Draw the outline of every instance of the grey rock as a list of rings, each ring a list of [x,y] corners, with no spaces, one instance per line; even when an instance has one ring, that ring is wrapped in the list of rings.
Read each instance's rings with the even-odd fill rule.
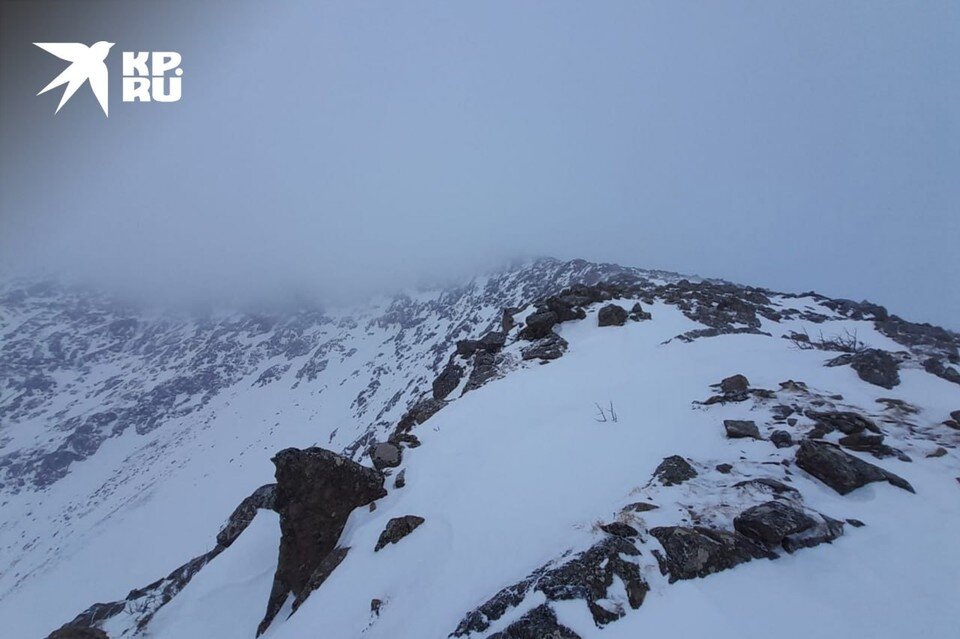
[[[770,436],[770,441],[778,448],[788,448],[792,446],[794,442],[790,433],[784,430],[775,430]]]
[[[806,416],[814,420],[827,432],[837,430],[847,435],[857,434],[865,430],[881,435],[881,430],[873,421],[862,415],[849,411],[806,411]]]
[[[402,452],[399,446],[390,442],[382,442],[375,445],[372,450],[370,456],[374,466],[378,470],[399,466],[402,460]]]
[[[525,614],[518,620],[510,625],[503,631],[490,635],[487,639],[582,639],[579,635],[569,628],[560,624],[552,608],[545,604],[541,604]]]
[[[521,351],[522,359],[527,360],[537,359],[546,360],[552,360],[561,357],[568,347],[568,343],[561,337],[555,333],[550,333],[549,335],[535,342]]]
[[[774,500],[747,509],[734,518],[734,529],[748,537],[771,547],[780,544],[783,539],[789,535],[801,532],[815,525],[815,520],[800,510],[781,501]]]
[[[671,583],[681,579],[689,579],[706,576],[757,558],[773,558],[777,556],[762,545],[736,532],[717,530],[701,527],[689,527],[671,526],[654,528],[649,531],[662,545],[664,552],[655,551],[662,573],[668,576]]]
[[[627,524],[620,522],[612,522],[610,523],[601,525],[600,528],[607,533],[618,537],[629,538],[636,537],[640,534],[635,528]]]
[[[437,400],[443,400],[459,385],[464,373],[464,368],[451,360],[444,368],[432,384],[433,397]]]
[[[374,550],[378,551],[387,545],[396,543],[408,535],[425,522],[425,518],[414,515],[406,515],[401,517],[393,518],[389,521],[379,537]]]
[[[724,420],[723,424],[728,438],[746,438],[761,439],[758,427],[753,420]]]
[[[871,482],[884,481],[913,493],[914,489],[906,480],[888,471],[846,453],[837,446],[828,442],[809,440],[803,440],[796,455],[796,465],[809,473],[841,494],[846,494]]]
[[[520,335],[524,338],[531,341],[541,339],[549,334],[554,326],[558,323],[558,316],[551,311],[535,312],[528,316],[525,321],[525,327]]]
[[[826,366],[833,366],[850,365],[857,373],[860,378],[868,383],[888,389],[892,389],[900,383],[898,371],[898,360],[886,351],[878,349],[867,349],[842,355],[827,362]]]
[[[664,486],[673,486],[684,482],[697,476],[697,472],[682,456],[674,455],[664,459],[654,471],[654,477],[660,481]]]
[[[749,388],[749,381],[743,374],[737,374],[726,378],[721,381],[720,384],[721,391],[726,394],[737,394],[746,392]]]
[[[628,314],[624,308],[616,304],[609,304],[600,309],[598,313],[598,326],[602,327],[607,326],[623,326],[627,320]]]
[[[819,515],[820,521],[815,521],[814,525],[801,531],[788,535],[783,539],[782,546],[788,553],[792,553],[799,549],[813,547],[822,543],[829,543],[843,534],[843,522],[825,516]]]

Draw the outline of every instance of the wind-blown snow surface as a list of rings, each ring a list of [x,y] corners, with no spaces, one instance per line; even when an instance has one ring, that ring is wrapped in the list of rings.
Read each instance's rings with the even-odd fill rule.
[[[913,463],[857,455],[900,475],[916,487],[917,495],[877,482],[842,497],[799,469],[790,477],[809,507],[839,519],[856,518],[866,522],[834,542],[771,561],[756,560],[710,577],[668,585],[647,548],[638,560],[652,590],[641,608],[598,630],[581,600],[555,603],[561,622],[584,637],[634,637],[666,632],[719,637],[902,636],[955,637],[957,624],[954,608],[960,594],[960,555],[951,532],[960,528],[960,460],[952,447],[944,457],[925,458],[938,444],[957,445],[957,433],[939,423],[960,406],[960,388],[915,366],[900,369],[901,384],[889,391],[863,382],[850,367],[824,367],[827,352],[799,349],[779,335],[804,328],[830,336],[851,329],[869,346],[896,351],[903,347],[876,331],[871,322],[835,319],[814,325],[802,320],[764,321],[761,329],[774,335],[728,334],[686,342],[675,336],[703,327],[671,304],[644,304],[654,319],[599,329],[594,306],[584,320],[562,323],[556,330],[570,343],[566,355],[545,365],[528,363],[457,399],[414,431],[423,445],[404,451],[406,486],[351,516],[339,544],[351,548],[347,558],[293,616],[279,615],[265,635],[271,639],[300,639],[320,632],[329,637],[440,638],[452,633],[465,613],[545,563],[590,546],[603,536],[594,524],[611,521],[625,504],[646,499],[662,506],[642,516],[643,526],[679,524],[684,513],[712,508],[712,497],[685,485],[666,488],[650,484],[651,473],[664,457],[676,454],[692,460],[705,479],[717,463],[735,465],[726,483],[767,475],[765,463],[791,459],[794,451],[776,449],[770,442],[725,438],[723,419],[753,419],[765,429],[771,405],[751,401],[706,407],[693,404],[713,394],[709,386],[734,373],[745,374],[754,388],[777,389],[784,379],[800,380],[824,395],[843,394],[842,404],[880,416],[879,397],[901,399],[922,409],[905,429],[888,428],[888,442],[910,454]],[[6,570],[0,620],[14,637],[41,637],[95,601],[115,600],[209,549],[217,530],[234,506],[257,486],[272,481],[271,453],[286,446],[329,445],[334,428],[362,434],[367,424],[346,409],[362,385],[337,393],[332,383],[294,390],[282,383],[250,392],[251,375],[208,402],[209,427],[195,428],[196,416],[183,417],[144,437],[131,431],[106,440],[93,458],[73,464],[66,479],[41,492],[26,491],[4,497],[2,530]],[[211,562],[151,621],[147,636],[157,639],[252,638],[270,590],[279,537],[276,514],[262,510],[236,543]],[[412,513],[427,521],[403,540],[374,553],[377,538],[389,519]],[[83,522],[66,535],[31,512],[64,513]],[[501,629],[543,600],[535,593],[487,631]],[[149,481],[134,472],[115,477],[154,445],[163,455],[146,457]],[[614,403],[619,421],[597,422],[595,405]],[[490,306],[468,336],[477,337],[496,314]],[[778,301],[832,314],[812,299]],[[113,492],[88,510],[81,505],[107,487]],[[384,336],[373,334],[368,344],[373,353]],[[371,599],[383,600],[379,615],[371,613]],[[18,532],[28,545],[16,551]],[[405,403],[383,420],[395,420]],[[172,469],[158,476],[157,463]],[[627,310],[637,300],[619,300]],[[422,364],[421,376],[436,371]]]

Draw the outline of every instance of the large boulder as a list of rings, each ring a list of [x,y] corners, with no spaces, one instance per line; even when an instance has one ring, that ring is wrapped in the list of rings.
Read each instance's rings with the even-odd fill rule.
[[[528,316],[525,321],[525,327],[520,335],[526,340],[534,340],[544,338],[550,333],[559,320],[557,314],[551,311],[538,311]]]
[[[621,306],[617,304],[609,304],[600,309],[598,313],[598,326],[602,327],[607,326],[623,326],[627,320],[628,314],[626,310]]]
[[[912,486],[904,479],[888,471],[846,453],[836,445],[825,441],[803,440],[796,454],[796,465],[840,493],[845,495],[869,483],[880,481],[884,481],[910,492],[915,492]]]
[[[670,486],[682,483],[697,476],[697,471],[682,456],[674,455],[664,459],[654,471],[654,477],[660,481],[664,486]]]
[[[422,524],[425,522],[425,518],[414,515],[406,515],[401,517],[393,518],[389,521],[379,537],[374,550],[378,551],[389,544],[394,544],[411,533]]]
[[[381,474],[330,451],[315,447],[302,450],[291,448],[280,451],[272,459],[276,469],[276,485],[275,508],[280,515],[281,538],[277,568],[265,616],[258,629],[258,635],[265,631],[290,595],[294,596],[297,603],[302,602],[319,583],[313,576],[318,569],[323,570],[323,564],[333,552],[349,515],[355,509],[366,505],[386,494]]]
[[[734,519],[734,529],[744,535],[771,547],[779,545],[786,536],[801,532],[815,525],[815,520],[804,512],[782,501],[773,500],[747,509]]]
[[[681,579],[690,579],[706,576],[757,558],[773,558],[777,556],[762,545],[737,532],[710,529],[703,527],[692,527],[671,526],[651,528],[650,532],[661,544],[664,552],[654,551],[660,565],[662,574],[668,575],[671,583]]]
[[[389,441],[378,443],[372,448],[370,455],[372,463],[377,470],[381,470],[398,466],[402,460],[402,451],[399,445]]]
[[[720,390],[725,394],[738,394],[747,392],[749,388],[749,381],[743,374],[737,374],[723,379],[720,383]]]
[[[791,435],[788,431],[782,430],[775,430],[770,436],[770,441],[778,448],[790,448],[793,444],[793,440]]]
[[[751,420],[724,420],[723,424],[728,438],[745,438],[762,439],[759,430],[755,422]]]
[[[109,639],[108,635],[103,630],[96,628],[70,625],[68,624],[48,635],[47,639]]]

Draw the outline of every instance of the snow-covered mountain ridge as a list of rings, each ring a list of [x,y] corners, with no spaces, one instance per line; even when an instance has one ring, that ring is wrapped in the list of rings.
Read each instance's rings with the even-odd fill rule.
[[[0,614],[21,636],[42,636],[95,601],[117,602],[80,621],[112,636],[253,637],[270,599],[280,606],[265,636],[302,637],[315,625],[338,637],[549,636],[616,636],[649,627],[687,579],[845,534],[829,551],[879,530],[895,535],[898,509],[958,522],[957,480],[958,337],[947,330],[905,322],[876,306],[807,295],[789,295],[608,265],[544,260],[447,290],[411,294],[350,311],[306,310],[283,317],[225,316],[198,321],[140,317],[104,301],[49,287],[7,288],[2,295],[2,492]],[[275,474],[269,459],[280,448],[321,446],[382,472],[386,495],[374,497],[377,509],[356,508],[335,537],[337,564],[296,599],[276,592],[277,544],[290,511],[262,493],[232,516],[228,544],[215,536],[232,509]],[[147,585],[194,556],[189,578]],[[821,549],[799,552],[788,575]],[[770,519],[789,522],[787,533],[770,532]],[[955,550],[937,570],[960,567]],[[708,557],[691,570],[684,553]],[[389,529],[409,534],[379,544]],[[290,502],[277,464],[277,489]],[[851,533],[845,519],[868,522]],[[944,619],[928,613],[932,631]]]

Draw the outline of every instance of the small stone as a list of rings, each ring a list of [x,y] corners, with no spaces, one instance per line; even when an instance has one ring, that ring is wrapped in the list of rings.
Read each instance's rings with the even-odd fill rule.
[[[865,523],[858,519],[857,519],[850,518],[846,519],[847,523],[856,528],[859,528],[865,526]]]
[[[380,612],[383,602],[381,599],[375,598],[371,600],[370,608],[372,616],[379,616]]]
[[[792,437],[789,432],[782,430],[775,430],[770,436],[770,441],[778,448],[787,448],[793,445]]]
[[[375,445],[371,453],[371,458],[374,465],[378,470],[391,467],[396,467],[401,463],[402,455],[400,447],[390,442],[383,442]]]
[[[938,447],[933,451],[926,455],[927,458],[935,458],[944,456],[947,454],[947,450],[942,447]]]
[[[660,507],[652,503],[640,502],[635,502],[624,507],[623,510],[625,511],[640,512],[645,512],[657,509]]]
[[[731,464],[725,463],[715,465],[715,469],[719,472],[723,474],[729,474],[733,467]]]
[[[658,479],[664,486],[673,486],[684,482],[697,476],[697,472],[682,456],[674,455],[664,459],[654,471],[654,477]]]
[[[394,482],[394,487],[399,489],[405,487],[405,469],[402,469],[397,475]]]

